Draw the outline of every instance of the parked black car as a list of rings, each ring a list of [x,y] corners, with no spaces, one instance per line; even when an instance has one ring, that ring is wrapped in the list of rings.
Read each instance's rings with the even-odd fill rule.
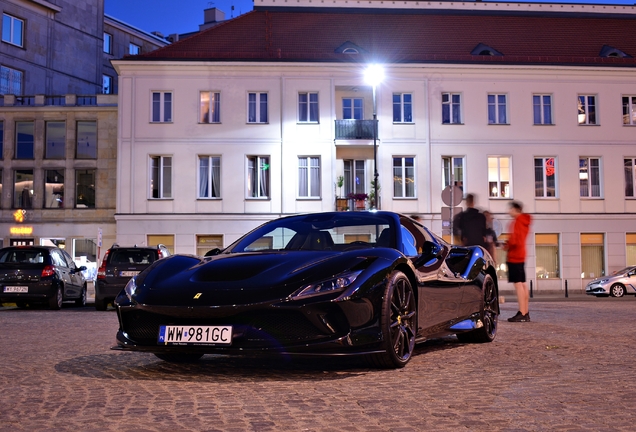
[[[416,342],[451,334],[466,342],[491,342],[496,336],[499,311],[497,283],[493,260],[484,248],[452,246],[409,217],[394,213],[379,212],[333,212],[293,216],[271,221],[250,232],[222,251],[216,250],[209,257],[174,255],[156,262],[131,280],[115,300],[119,321],[116,349],[149,352],[166,361],[194,361],[207,353],[235,354],[280,353],[307,355],[361,355],[377,367],[402,367],[410,360]]]
[[[77,306],[85,306],[87,286],[82,272],[87,269],[84,265],[78,268],[68,253],[56,247],[44,246],[15,246],[0,249],[0,303],[15,303],[20,307],[24,307],[28,304],[44,303],[48,305],[50,309],[60,309],[64,301],[73,300]]]
[[[170,255],[169,250],[163,245],[144,247],[135,246],[129,247],[124,247],[114,244],[105,254],[97,273],[97,278],[95,288],[95,308],[100,311],[104,311],[126,285],[131,277],[135,276],[154,262],[159,259]]]

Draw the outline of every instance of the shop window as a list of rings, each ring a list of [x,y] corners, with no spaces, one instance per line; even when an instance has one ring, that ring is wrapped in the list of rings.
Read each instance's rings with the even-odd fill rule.
[[[498,279],[506,280],[507,282],[508,276],[508,270],[506,262],[507,260],[507,251],[500,247],[495,249],[496,271]],[[497,241],[503,244],[509,240],[510,234],[508,233],[503,233],[497,237]]]
[[[54,170],[46,170],[45,173],[44,196],[44,208],[63,208],[64,192],[64,169],[58,169]]]
[[[547,278],[560,278],[559,247],[559,234],[535,234],[536,268],[536,276],[538,279]]]
[[[170,252],[170,254],[174,254],[174,235],[152,235],[148,234],[147,237],[147,244],[150,246],[155,246],[159,244],[163,244]]]
[[[626,233],[626,266],[636,266],[636,233]]]
[[[31,209],[34,193],[33,186],[34,170],[16,170],[14,173],[14,191],[13,208],[20,209]]]
[[[76,170],[76,208],[95,208],[95,194],[96,170]]]
[[[16,159],[34,159],[34,122],[16,122],[16,150],[15,155]]]
[[[97,121],[79,121],[77,124],[77,153],[76,157],[79,159],[97,159]]]
[[[196,255],[203,256],[209,251],[216,248],[223,249],[223,235],[197,235]]]
[[[65,159],[66,127],[65,122],[49,121],[51,122],[46,122],[46,132],[45,155],[46,159]]]
[[[591,279],[605,275],[604,248],[604,234],[600,233],[580,233],[581,251],[581,277]]]

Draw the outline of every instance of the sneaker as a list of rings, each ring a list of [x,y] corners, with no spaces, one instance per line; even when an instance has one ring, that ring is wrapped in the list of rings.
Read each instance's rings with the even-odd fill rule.
[[[508,319],[509,322],[530,322],[530,318],[529,313],[525,314],[521,314],[520,312],[516,312],[518,313],[514,316]]]

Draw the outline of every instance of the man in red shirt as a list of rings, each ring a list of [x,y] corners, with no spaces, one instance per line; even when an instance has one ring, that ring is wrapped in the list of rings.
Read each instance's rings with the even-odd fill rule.
[[[507,320],[511,322],[530,322],[529,309],[529,291],[527,286],[524,266],[526,255],[526,239],[528,234],[531,221],[530,215],[523,213],[523,209],[521,203],[514,201],[510,203],[509,213],[513,218],[509,231],[511,234],[504,248],[507,252],[507,258],[508,276],[509,282],[513,284],[515,288],[519,306],[519,310],[516,315]]]

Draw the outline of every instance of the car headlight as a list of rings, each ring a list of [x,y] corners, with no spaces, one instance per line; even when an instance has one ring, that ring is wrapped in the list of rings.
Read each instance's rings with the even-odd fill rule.
[[[599,283],[604,284],[608,282],[610,280],[608,279],[603,279],[599,281]]]
[[[126,294],[128,298],[132,301],[132,298],[135,293],[137,288],[136,283],[136,276],[131,278],[127,284],[124,289]]]
[[[303,286],[303,287],[290,297],[293,299],[304,298],[334,292],[342,291],[353,283],[363,270],[356,271],[346,272],[329,279]]]

